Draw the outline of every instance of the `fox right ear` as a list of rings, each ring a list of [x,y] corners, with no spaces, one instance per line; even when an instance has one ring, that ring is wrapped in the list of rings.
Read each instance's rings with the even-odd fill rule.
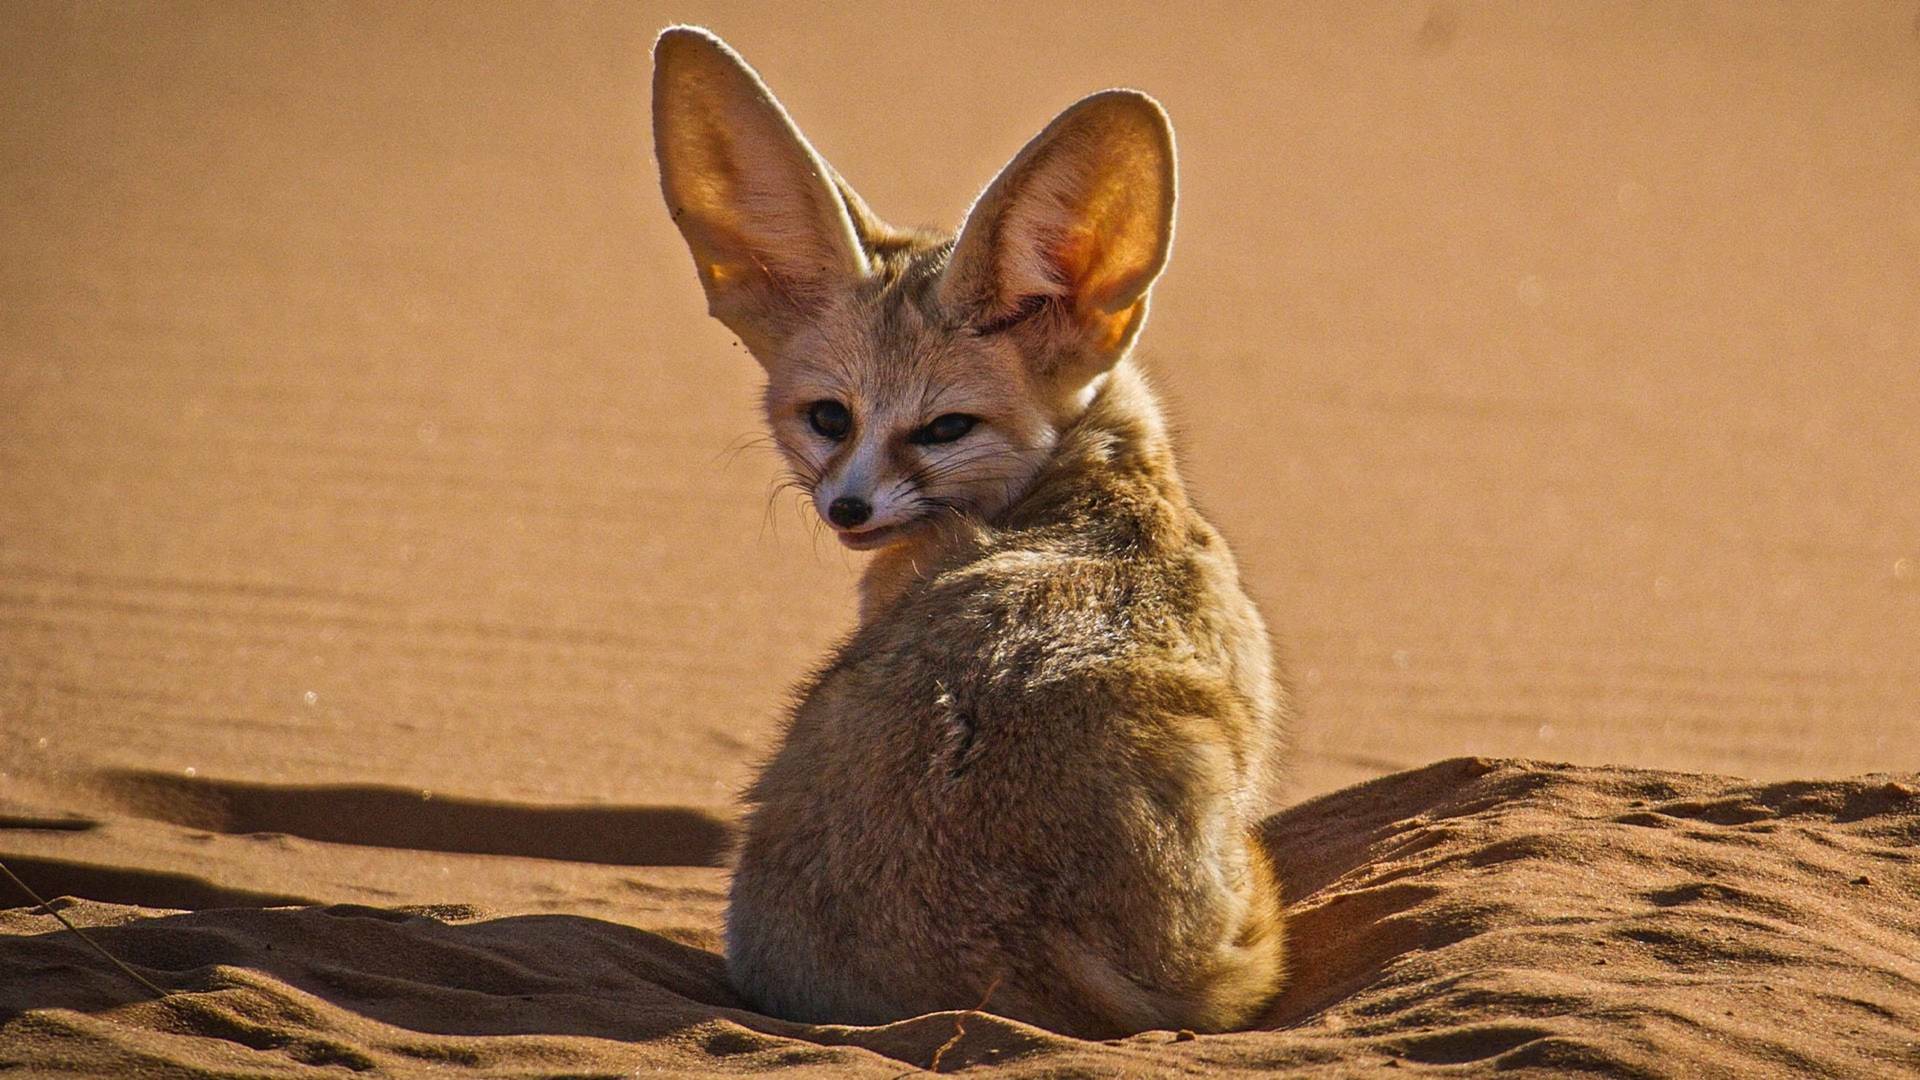
[[[699,28],[678,26],[661,33],[654,50],[653,127],[663,193],[674,220],[692,252],[713,315],[731,328],[764,364],[778,343],[838,289],[867,275],[869,267],[853,215],[866,213],[839,178],[811,147],[755,72],[719,38]]]
[[[1172,240],[1175,200],[1175,154],[1171,127],[1157,101],[1136,91],[1110,90],[1090,96],[1064,111],[1022,150],[981,195],[964,222],[940,285],[942,303],[979,330],[1009,330],[1025,336],[1042,376],[1062,386],[1078,386],[1112,366],[1124,354],[1144,323],[1148,290],[1165,264]]]

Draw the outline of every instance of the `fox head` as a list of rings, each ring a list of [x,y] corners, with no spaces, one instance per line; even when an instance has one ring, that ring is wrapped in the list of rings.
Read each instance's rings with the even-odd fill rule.
[[[1019,152],[979,196],[954,237],[887,226],[813,149],[754,71],[721,40],[698,28],[672,27],[654,48],[653,125],[664,198],[692,253],[712,314],[732,329],[766,371],[765,411],[772,436],[821,515],[851,549],[884,548],[952,515],[987,522],[1026,491],[1064,428],[1076,418],[1142,329],[1150,288],[1169,255],[1175,200],[1175,161],[1171,127],[1157,102],[1138,91],[1110,89],[1070,106]]]

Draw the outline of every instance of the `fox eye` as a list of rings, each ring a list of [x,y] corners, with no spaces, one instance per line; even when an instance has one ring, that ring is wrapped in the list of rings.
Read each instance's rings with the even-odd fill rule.
[[[807,416],[812,429],[823,437],[835,441],[843,440],[850,431],[852,418],[850,412],[844,404],[833,400],[820,400],[809,406]]]
[[[953,442],[967,435],[978,423],[978,418],[970,415],[955,413],[950,413],[939,416],[909,436],[909,442],[923,445]]]

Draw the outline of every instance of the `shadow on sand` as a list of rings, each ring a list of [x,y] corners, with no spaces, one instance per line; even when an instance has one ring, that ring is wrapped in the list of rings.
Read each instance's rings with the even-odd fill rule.
[[[730,989],[720,956],[665,936],[606,921],[571,915],[531,915],[480,920],[460,908],[394,909],[334,905],[298,908],[234,908],[186,912],[91,929],[94,940],[176,994],[153,1003],[64,931],[0,940],[0,1028],[31,1011],[37,1025],[71,1014],[112,1014],[121,1021],[103,1029],[75,1022],[75,1037],[139,1042],[145,1029],[224,1040],[289,1055],[305,1064],[380,1070],[385,1053],[475,1066],[488,1057],[553,1054],[552,1036],[611,1040],[632,1049],[663,1045],[717,1059],[764,1053],[779,1064],[836,1062],[854,1071],[926,1067],[955,1034],[957,1013],[935,1013],[872,1029],[802,1025],[750,1012]],[[942,1056],[943,1071],[987,1060],[1003,1062],[1050,1048],[1085,1044],[996,1016],[964,1016],[966,1035]]]
[[[98,783],[107,795],[131,813],[186,827],[228,834],[279,833],[320,841],[416,850],[518,856],[603,864],[642,866],[721,866],[732,841],[731,825],[721,817],[699,809],[675,806],[538,806],[461,798],[390,787],[351,785],[303,786],[262,784],[137,771],[107,772]]]

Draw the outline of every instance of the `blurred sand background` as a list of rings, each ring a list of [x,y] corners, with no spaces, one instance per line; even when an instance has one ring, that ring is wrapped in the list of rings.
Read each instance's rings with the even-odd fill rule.
[[[708,24],[754,62],[817,146],[885,217],[950,227],[991,174],[1063,105],[1106,85],[1143,87],[1170,109],[1183,154],[1179,236],[1139,351],[1180,421],[1187,477],[1235,547],[1291,663],[1303,708],[1283,803],[1457,754],[1511,756],[1784,779],[1920,769],[1920,4],[1199,5],[859,4],[64,4],[11,1],[0,14],[0,797],[25,822],[79,815],[101,827],[0,831],[0,857],[35,858],[47,889],[148,908],[369,896],[539,904],[544,880],[586,881],[600,864],[712,862],[733,794],[774,735],[786,688],[851,625],[856,562],[769,488],[777,463],[754,447],[758,370],[707,315],[689,260],[660,203],[648,140],[648,47],[667,22]],[[710,947],[718,872],[701,869],[684,919],[684,939]],[[294,848],[188,842],[190,830],[305,836]],[[386,863],[378,849],[495,854]]]
[[[1183,190],[1177,249],[1140,352],[1180,417],[1188,475],[1229,536],[1288,651],[1304,699],[1292,795],[1459,753],[1513,754],[1771,776],[1841,774],[1916,760],[1920,718],[1920,39],[1914,6],[1262,6],[1169,16],[1158,8],[660,6],[14,5],[5,21],[0,342],[0,751],[9,770],[117,766],[265,781],[371,781],[528,799],[725,803],[773,731],[785,688],[848,626],[856,564],[767,488],[776,464],[755,448],[757,369],[707,317],[689,262],[659,203],[646,126],[650,36],[672,19],[713,25],[755,62],[826,156],[894,221],[948,225],[1028,135],[1081,93],[1124,82],[1162,97],[1180,134]]]

